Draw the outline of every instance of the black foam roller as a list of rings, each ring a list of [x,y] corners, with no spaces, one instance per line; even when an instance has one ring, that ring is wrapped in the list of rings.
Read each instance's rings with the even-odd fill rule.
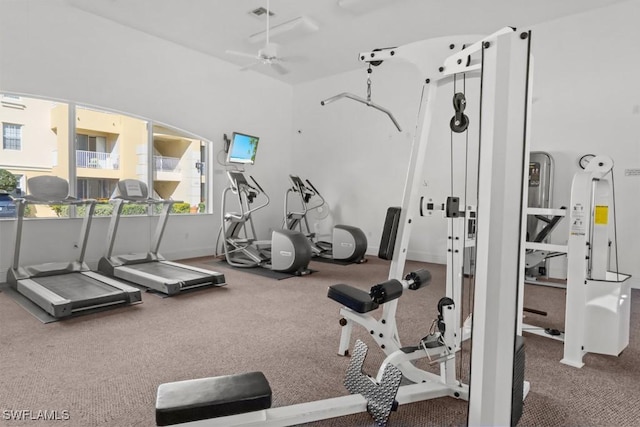
[[[398,298],[402,295],[403,291],[402,283],[394,279],[392,279],[387,281],[380,284],[374,285],[371,289],[369,294],[372,300],[378,304],[383,304],[387,302]]]
[[[418,289],[429,284],[431,280],[431,274],[428,270],[424,269],[420,269],[415,271],[408,274],[404,279],[411,282],[414,282],[409,285],[409,289],[414,290]]]

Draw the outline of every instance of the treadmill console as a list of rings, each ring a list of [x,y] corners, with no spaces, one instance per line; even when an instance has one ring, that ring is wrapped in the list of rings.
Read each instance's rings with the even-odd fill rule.
[[[127,200],[146,200],[148,196],[148,190],[146,185],[144,182],[134,179],[126,179],[118,181],[117,188],[119,194],[119,198]]]

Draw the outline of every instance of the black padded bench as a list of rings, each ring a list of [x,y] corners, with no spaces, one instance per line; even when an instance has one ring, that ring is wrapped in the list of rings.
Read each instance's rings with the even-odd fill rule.
[[[158,426],[164,426],[200,420],[268,409],[272,402],[272,393],[269,383],[262,372],[252,372],[240,374],[188,380],[161,384],[157,389],[156,410],[156,422]]]
[[[369,293],[360,289],[344,284],[337,284],[329,287],[327,297],[359,313],[366,313],[374,310],[378,308],[379,304],[373,301]]]

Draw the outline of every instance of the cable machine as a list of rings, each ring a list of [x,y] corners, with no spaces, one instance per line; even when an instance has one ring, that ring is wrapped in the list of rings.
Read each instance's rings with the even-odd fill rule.
[[[564,356],[560,362],[578,368],[583,367],[583,356],[590,353],[618,356],[629,344],[630,315],[630,275],[619,272],[618,261],[615,210],[615,189],[613,177],[613,160],[607,156],[595,156],[574,176],[571,188],[570,209],[527,210],[530,216],[540,213],[555,215],[555,219],[567,218],[569,222],[568,245],[557,245],[540,242],[525,242],[526,247],[540,254],[567,254],[567,275],[564,330],[546,329],[522,323],[518,327],[527,332],[564,342]],[[609,265],[612,255],[616,265]],[[521,312],[528,310],[520,306]]]
[[[350,373],[361,370],[361,363],[349,368],[346,383],[351,395],[303,404],[271,409],[271,390],[264,375],[258,372],[169,383],[159,386],[156,405],[156,419],[164,425],[196,421],[197,425],[217,426],[248,425],[292,425],[360,412],[369,411],[379,425],[385,425],[391,406],[444,396],[463,397],[469,395],[469,425],[499,425],[516,424],[518,415],[513,402],[522,404],[522,379],[515,378],[516,327],[519,271],[524,255],[520,237],[525,229],[521,220],[526,201],[525,173],[528,169],[528,135],[527,118],[530,101],[530,32],[505,28],[471,45],[464,45],[470,37],[447,37],[418,42],[397,48],[361,53],[360,60],[366,63],[395,59],[405,60],[416,65],[424,78],[426,96],[422,97],[416,132],[411,151],[388,283],[396,295],[404,289],[411,289],[412,277],[403,277],[412,224],[419,211],[423,166],[428,148],[437,95],[456,74],[465,73],[467,77],[481,77],[479,183],[476,244],[478,256],[474,297],[473,346],[471,357],[471,390],[455,378],[455,366],[452,358],[442,358],[447,373],[438,380],[398,387],[397,378],[413,365],[405,359],[382,366],[382,378],[359,377],[353,380]],[[383,317],[394,320],[398,302],[396,298],[384,304]],[[464,124],[462,99],[458,99],[454,128]],[[447,307],[442,314],[444,323],[449,321],[450,311]],[[455,47],[462,45],[463,49],[449,56]],[[391,326],[390,335],[397,337],[397,331]],[[359,343],[354,354],[363,352]],[[456,334],[456,328],[448,328],[451,334]]]
[[[631,276],[619,272],[617,262],[617,231],[615,225],[615,195],[613,183],[613,160],[606,156],[597,156],[589,162],[584,171],[578,172],[573,178],[569,216],[570,224],[568,248],[567,305],[565,324],[565,341],[563,363],[577,367],[583,366],[582,358],[586,353],[591,352],[618,356],[629,343],[630,311],[630,285],[627,279]],[[613,209],[613,227],[615,246],[615,271],[610,270],[609,259],[611,212],[610,205]],[[611,174],[610,180],[606,177]]]

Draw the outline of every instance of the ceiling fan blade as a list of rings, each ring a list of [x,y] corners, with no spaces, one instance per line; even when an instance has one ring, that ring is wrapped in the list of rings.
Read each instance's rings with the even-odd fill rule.
[[[254,54],[232,50],[226,50],[225,53],[228,54],[237,56],[250,58],[255,59],[258,57]]]
[[[280,74],[285,74],[289,73],[289,70],[287,69],[279,63],[275,62],[273,62],[269,65]]]
[[[256,62],[246,65],[240,68],[240,71],[246,71],[255,67],[262,64],[262,62],[260,61],[256,61]]]

